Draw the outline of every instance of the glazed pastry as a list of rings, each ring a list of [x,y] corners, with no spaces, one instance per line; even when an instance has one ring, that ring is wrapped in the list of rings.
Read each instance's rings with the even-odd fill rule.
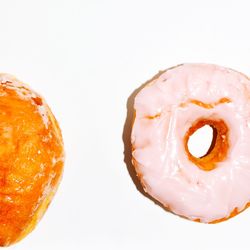
[[[43,98],[12,76],[5,74],[0,74],[0,246],[8,246],[19,241],[32,231],[45,212],[53,197],[56,191],[62,175],[64,160],[63,142],[61,132],[57,122]]]
[[[132,148],[133,164],[145,191],[172,212],[188,219],[205,223],[213,223],[220,222],[234,216],[245,209],[248,206],[250,199],[250,80],[244,75],[233,70],[218,66],[205,64],[184,64],[162,72],[159,77],[153,80],[148,84],[137,94],[134,105],[135,113],[132,135]],[[197,158],[190,153],[188,147],[188,140],[195,131],[206,125],[212,126],[214,134],[213,141],[209,150],[204,156]]]

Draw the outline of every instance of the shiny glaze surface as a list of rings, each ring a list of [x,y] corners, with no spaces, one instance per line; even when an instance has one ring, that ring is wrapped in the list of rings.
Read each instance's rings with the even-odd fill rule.
[[[133,153],[133,163],[146,192],[172,211],[191,220],[200,221],[206,223],[219,222],[243,210],[247,205],[250,199],[250,80],[242,74],[233,70],[214,65],[202,64],[185,64],[167,70],[141,90],[135,98],[135,118],[131,137]],[[222,121],[228,129],[227,134],[226,151],[223,157],[213,162],[214,166],[206,171],[197,166],[190,158],[185,149],[185,136],[187,132],[198,120],[217,121]],[[223,149],[217,148],[218,152]]]
[[[60,129],[55,119],[43,98],[13,77],[6,74],[0,74],[0,246],[7,246],[14,243],[22,238],[33,229],[44,213],[52,198],[47,202],[46,207],[41,208],[48,197],[55,192],[62,174],[64,158],[63,144]]]

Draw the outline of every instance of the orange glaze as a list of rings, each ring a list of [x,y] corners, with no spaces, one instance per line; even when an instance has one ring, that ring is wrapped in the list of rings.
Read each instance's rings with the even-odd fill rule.
[[[24,237],[26,228],[30,227],[31,231],[40,218],[34,221],[33,217],[37,212],[39,208],[50,194],[55,191],[61,177],[63,168],[63,161],[64,155],[62,138],[59,127],[53,115],[41,97],[37,97],[24,99],[17,94],[15,87],[11,87],[10,81],[4,83],[0,83],[0,226],[0,246],[7,246],[12,244]],[[46,127],[42,117],[38,110],[41,105],[45,106],[48,116],[48,127]],[[24,90],[34,94],[25,87],[19,87],[20,91]],[[41,217],[45,211],[41,211]]]
[[[216,163],[223,161],[226,158],[229,145],[228,140],[228,128],[224,121],[222,120],[217,120],[201,119],[194,123],[189,129],[186,134],[184,138],[184,147],[189,159],[201,169],[207,171],[213,170],[216,166]],[[209,150],[208,151],[205,155],[199,158],[194,157],[189,151],[188,148],[188,141],[190,136],[197,130],[206,125],[210,125],[213,129],[213,140]]]

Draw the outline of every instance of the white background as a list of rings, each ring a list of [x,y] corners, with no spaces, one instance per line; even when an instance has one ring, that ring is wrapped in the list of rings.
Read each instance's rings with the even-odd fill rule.
[[[0,71],[13,74],[21,80],[29,84],[45,97],[59,121],[63,132],[67,156],[64,177],[57,194],[45,216],[34,232],[21,242],[9,249],[14,250],[67,249],[107,250],[120,249],[171,249],[202,250],[213,249],[249,249],[250,209],[226,222],[214,225],[199,224],[188,221],[166,212],[141,194],[136,188],[128,172],[123,155],[124,147],[122,136],[127,113],[126,103],[133,91],[159,71],[174,65],[185,62],[201,62],[214,63],[230,67],[250,75],[250,43],[249,26],[250,22],[249,1],[212,0],[208,1],[149,0],[104,0],[45,0],[39,1],[29,0],[0,0]]]

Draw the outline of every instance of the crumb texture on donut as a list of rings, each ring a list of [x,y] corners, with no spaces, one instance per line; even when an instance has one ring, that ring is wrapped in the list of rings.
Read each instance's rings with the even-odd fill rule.
[[[185,150],[187,154],[189,159],[201,169],[207,171],[213,170],[218,164],[218,163],[223,161],[227,156],[227,152],[229,147],[228,138],[228,128],[226,124],[225,124],[223,120],[215,120],[201,119],[191,126],[187,132],[184,138],[184,142]],[[213,131],[213,140],[211,145],[207,153],[203,156],[199,158],[194,157],[189,151],[188,148],[188,140],[191,135],[198,129],[204,126],[208,125],[212,127]]]
[[[56,190],[62,174],[64,159],[63,141],[58,124],[43,98],[12,76],[4,74],[0,74],[0,226],[0,246],[8,246],[20,240],[33,229],[44,213],[52,198]]]
[[[244,210],[250,200],[250,100],[250,79],[243,74],[220,66],[205,64],[184,64],[165,71],[158,78],[154,79],[137,94],[134,105],[135,117],[131,136],[133,164],[146,192],[156,199],[164,206],[169,208],[174,213],[191,220],[207,223],[220,222],[235,215]],[[212,146],[204,157],[196,158],[188,152],[187,143],[189,137],[198,129],[206,124],[213,128],[215,139]]]

